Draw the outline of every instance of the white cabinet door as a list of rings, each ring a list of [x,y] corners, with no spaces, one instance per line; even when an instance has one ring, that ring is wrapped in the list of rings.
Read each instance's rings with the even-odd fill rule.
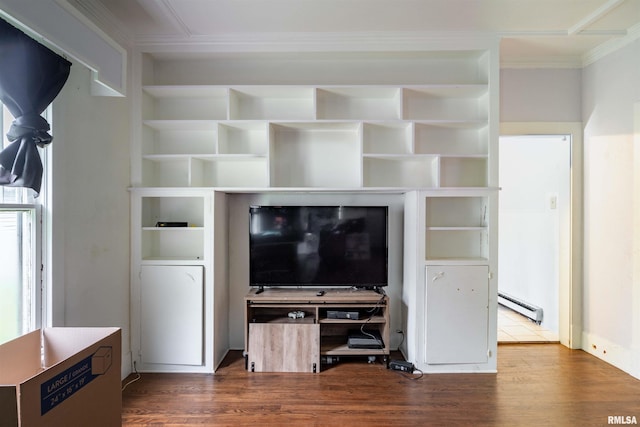
[[[203,365],[204,294],[202,266],[141,266],[141,361],[146,364]]]
[[[488,358],[488,295],[489,283],[487,266],[428,266],[426,272],[426,363],[434,364],[486,363]]]

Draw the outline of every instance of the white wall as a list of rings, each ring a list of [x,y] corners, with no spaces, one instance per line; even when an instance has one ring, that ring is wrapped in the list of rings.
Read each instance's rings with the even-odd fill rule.
[[[129,122],[130,114],[129,101],[125,98],[97,97],[90,94],[91,72],[80,64],[73,64],[68,81],[53,105],[53,125],[54,141],[49,148],[53,157],[52,175],[53,187],[52,226],[53,244],[52,261],[53,295],[52,308],[53,326],[113,326],[122,328],[123,373],[130,369],[129,320],[129,198],[128,190],[130,173]]]
[[[581,122],[581,69],[502,69],[500,73],[500,122]]]
[[[640,333],[639,316],[634,316],[633,309],[638,307],[634,300],[640,286],[640,277],[634,277],[633,263],[634,259],[633,236],[638,233],[639,224],[633,222],[634,208],[634,197],[638,197],[640,188],[634,188],[634,104],[640,101],[640,41],[636,41],[587,67],[583,70],[584,174],[585,209],[584,214],[584,303],[583,348],[640,378],[639,364],[632,362],[640,359],[640,348],[634,347],[634,340]]]

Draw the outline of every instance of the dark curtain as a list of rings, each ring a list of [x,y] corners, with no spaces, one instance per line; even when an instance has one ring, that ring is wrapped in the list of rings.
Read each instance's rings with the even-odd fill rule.
[[[9,24],[0,18],[0,100],[15,118],[7,134],[10,145],[0,152],[0,185],[31,188],[37,193],[40,193],[43,169],[37,146],[43,147],[51,143],[52,137],[49,133],[50,127],[47,121],[41,117],[42,113],[58,94],[64,85],[69,75],[71,63]]]

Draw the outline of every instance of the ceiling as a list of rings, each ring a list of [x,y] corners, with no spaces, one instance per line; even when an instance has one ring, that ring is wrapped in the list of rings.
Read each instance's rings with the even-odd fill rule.
[[[450,44],[458,40],[499,39],[502,66],[583,66],[593,56],[640,35],[640,0],[67,0],[74,6],[111,34],[116,33],[120,40],[149,52],[207,52],[241,50],[266,51],[270,50],[325,51],[362,49],[373,50],[417,50],[429,40],[447,40]]]

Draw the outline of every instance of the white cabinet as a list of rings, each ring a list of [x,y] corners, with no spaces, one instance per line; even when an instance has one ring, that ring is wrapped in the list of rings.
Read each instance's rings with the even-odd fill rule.
[[[141,340],[140,357],[142,370],[154,370],[156,366],[171,365],[190,365],[201,366],[204,362],[204,286],[202,266],[155,266],[142,266],[141,272],[140,321],[140,334]]]
[[[488,266],[427,266],[426,277],[426,336],[424,341],[426,345],[426,364],[482,364],[488,361],[489,285]]]

